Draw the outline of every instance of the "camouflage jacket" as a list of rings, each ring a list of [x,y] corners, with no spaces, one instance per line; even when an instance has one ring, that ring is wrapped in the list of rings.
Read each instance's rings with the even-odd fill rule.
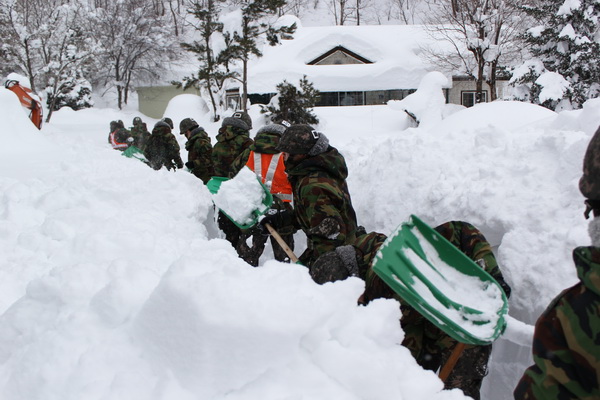
[[[145,123],[141,124],[135,125],[130,129],[131,135],[134,139],[133,145],[137,147],[143,151],[151,135],[148,131]]]
[[[580,283],[564,291],[553,300],[536,322],[532,349],[534,364],[526,370],[514,392],[514,399],[600,399],[600,247],[579,247],[574,250],[573,255]]]
[[[190,137],[184,146],[188,152],[188,162],[186,165],[194,175],[200,179],[206,184],[214,174],[214,171],[212,157],[212,147],[210,138],[202,128],[198,127],[192,131]]]
[[[156,170],[158,170],[165,166],[169,169],[179,168],[183,168],[183,163],[180,154],[180,147],[175,137],[167,126],[159,126],[154,128],[151,136],[144,151],[144,156],[148,159],[151,166]]]
[[[330,146],[327,151],[316,156],[306,158],[294,165],[288,160],[285,165],[289,180],[292,186],[296,221],[298,225],[305,233],[307,237],[307,249],[299,258],[303,265],[310,266],[319,256],[340,246],[353,243],[356,238],[357,221],[346,182],[348,172],[344,157],[334,148]]]
[[[216,136],[217,142],[213,148],[212,155],[215,176],[233,178],[245,164],[246,162],[236,161],[241,154],[254,142],[248,137],[248,131],[243,130],[236,127],[228,126],[220,127],[219,134]]]
[[[237,171],[241,170],[246,165],[251,151],[263,154],[276,154],[280,152],[275,148],[279,142],[279,137],[277,134],[270,132],[262,132],[256,135],[252,142],[236,159],[232,164],[232,168]]]

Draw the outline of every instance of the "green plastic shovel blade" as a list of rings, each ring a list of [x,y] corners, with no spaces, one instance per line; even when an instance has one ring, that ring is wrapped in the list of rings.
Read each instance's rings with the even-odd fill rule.
[[[143,153],[139,148],[134,146],[130,146],[121,153],[122,155],[127,157],[130,158],[134,158],[146,163],[147,163],[147,160]]]
[[[384,243],[376,255],[373,270],[385,282],[407,303],[414,308],[430,321],[454,339],[467,344],[484,345],[491,343],[504,331],[506,324],[505,317],[508,311],[507,299],[502,289],[495,279],[440,234],[413,214],[409,221],[402,224]]]
[[[222,210],[219,210],[238,227],[242,229],[247,229],[251,228],[257,224],[260,217],[268,211],[273,202],[273,197],[269,190],[261,181],[257,175],[257,179],[264,191],[265,195],[262,203],[263,207],[253,210],[250,222],[239,222]],[[211,194],[217,194],[223,182],[230,180],[228,179],[230,178],[214,176],[208,181],[206,185]]]

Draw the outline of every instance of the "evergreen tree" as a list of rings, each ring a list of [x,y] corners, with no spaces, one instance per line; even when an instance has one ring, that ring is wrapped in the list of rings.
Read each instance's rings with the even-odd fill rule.
[[[252,56],[261,57],[262,53],[259,48],[262,44],[261,39],[265,39],[271,45],[276,45],[279,41],[279,37],[290,37],[295,31],[297,25],[275,27],[266,21],[267,17],[277,15],[279,9],[285,4],[286,0],[250,0],[246,2],[242,8],[242,16],[241,27],[233,32],[231,36],[231,43],[228,50],[230,60],[238,60],[242,62],[242,74],[236,78],[242,83],[242,109],[246,112],[248,91],[247,88],[248,62]]]
[[[223,0],[203,0],[201,1],[195,1],[192,5],[193,8],[189,11],[199,22],[195,28],[200,35],[202,41],[195,41],[192,43],[183,43],[181,44],[184,49],[195,54],[200,64],[197,73],[183,79],[183,82],[172,82],[178,87],[183,86],[185,90],[190,87],[196,87],[200,89],[204,89],[211,101],[213,109],[214,121],[218,121],[220,118],[218,111],[220,104],[218,101],[218,95],[221,90],[226,79],[234,77],[234,73],[228,70],[228,58],[225,54],[228,49],[216,55],[213,49],[212,40],[215,35],[222,35],[223,28],[223,24],[219,22],[220,4]]]
[[[94,106],[91,98],[92,88],[90,83],[82,75],[79,70],[73,74],[62,76],[54,85],[54,82],[46,88],[47,105],[50,112],[57,111],[64,106],[69,107],[76,111]]]
[[[285,80],[281,83],[277,85],[277,94],[268,106],[263,106],[261,112],[266,114],[271,121],[287,121],[292,124],[318,124],[319,121],[315,114],[313,114],[312,110],[319,98],[319,93],[314,87],[312,83],[310,83],[305,75],[300,81],[300,89]]]
[[[542,62],[546,70],[552,72],[560,74],[569,84],[569,90],[565,90],[564,97],[574,108],[579,108],[588,99],[598,97],[600,90],[600,44],[597,40],[599,33],[600,3],[594,0],[541,0],[537,6],[524,7],[525,11],[539,22],[539,26],[529,29],[525,35],[525,40],[530,45],[531,53]],[[532,74],[529,78],[530,83],[534,83],[537,79],[536,74]]]

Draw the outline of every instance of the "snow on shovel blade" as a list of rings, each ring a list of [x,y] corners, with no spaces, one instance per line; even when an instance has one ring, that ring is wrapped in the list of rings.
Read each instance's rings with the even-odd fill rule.
[[[486,272],[440,234],[413,215],[410,220],[400,226],[394,234],[390,235],[377,253],[373,267],[374,272],[388,284],[402,299],[452,338],[466,344],[483,345],[490,344],[503,333],[506,326],[506,317],[508,310],[507,299],[499,284]]]
[[[234,178],[230,179],[223,177],[212,177],[207,184],[207,186],[212,195],[213,202],[218,209],[237,226],[242,229],[249,229],[257,223],[260,216],[264,214],[271,206],[273,199],[272,195],[253,171],[245,166]]]

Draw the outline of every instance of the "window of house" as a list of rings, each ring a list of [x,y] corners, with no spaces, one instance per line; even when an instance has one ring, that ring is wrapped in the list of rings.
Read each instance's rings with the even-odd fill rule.
[[[339,105],[342,106],[365,105],[364,98],[364,92],[340,92],[339,95],[340,101]]]
[[[240,105],[241,101],[239,93],[239,89],[230,89],[226,91],[226,104],[228,108],[232,109],[237,110],[239,105]]]
[[[268,93],[266,94],[250,94],[249,93],[248,98],[251,104],[269,104],[271,99],[277,94],[275,93]]]
[[[339,101],[338,92],[320,92],[319,95],[319,99],[316,104],[318,106],[340,106]]]
[[[461,104],[465,106],[466,107],[472,107],[477,102],[476,99],[477,92],[475,91],[464,91],[461,93],[462,97]],[[487,91],[484,91],[481,93],[482,97],[481,102],[487,102]]]

